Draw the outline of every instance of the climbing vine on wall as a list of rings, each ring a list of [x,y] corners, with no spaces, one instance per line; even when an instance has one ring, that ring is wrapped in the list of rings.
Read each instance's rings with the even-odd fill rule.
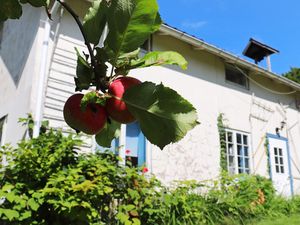
[[[226,148],[226,134],[224,122],[224,114],[222,113],[220,113],[217,119],[217,123],[219,135],[220,147],[220,165],[221,171],[227,171],[227,165]]]
[[[267,158],[267,171],[269,175],[270,173],[270,159],[268,145],[269,147],[269,140],[266,136],[264,145]]]

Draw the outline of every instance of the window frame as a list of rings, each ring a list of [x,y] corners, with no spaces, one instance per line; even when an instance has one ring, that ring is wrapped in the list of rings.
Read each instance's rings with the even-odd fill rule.
[[[225,129],[226,154],[227,170],[230,174],[250,174],[252,169],[251,166],[252,161],[251,156],[251,148],[250,144],[251,142],[251,138],[250,133],[238,130],[230,129]],[[231,142],[229,142],[228,133],[232,133]],[[238,133],[241,137],[240,144],[237,140],[237,137]],[[233,157],[233,166],[231,166],[230,161],[230,157]],[[242,164],[243,165],[239,166],[239,158],[243,159],[242,160]],[[248,137],[247,138],[247,142],[245,145],[244,136]],[[238,151],[240,145],[241,149],[241,153],[240,155]],[[247,147],[247,156],[245,153],[245,147]],[[248,158],[248,167],[246,167],[246,161]],[[231,151],[228,145],[232,145]]]
[[[0,51],[2,47],[3,34],[4,28],[4,22],[0,22]]]
[[[101,146],[98,145],[95,138],[94,139],[94,145],[95,143],[94,151],[99,152],[105,153],[105,151],[109,151],[115,154],[119,154],[119,155],[123,160],[122,164],[126,164],[126,160],[136,161],[136,166],[134,162],[133,166],[138,167],[143,166],[148,164],[147,161],[147,140],[140,128],[139,123],[137,127],[139,129],[138,132],[138,136],[136,136],[137,140],[137,154],[138,155],[134,156],[130,153],[126,153],[127,150],[130,150],[127,145],[127,141],[129,142],[127,138],[129,137],[127,132],[128,130],[128,126],[133,125],[135,124],[131,123],[129,124],[122,124],[121,127],[120,137],[116,139],[112,142],[112,146],[109,148],[105,148]],[[135,122],[133,123],[137,123],[139,122]]]
[[[242,88],[246,90],[250,90],[250,83],[248,77],[246,77],[243,73],[238,70],[232,65],[226,64],[225,67],[225,82],[240,88]],[[232,71],[236,73],[239,73],[243,78],[244,76],[245,81],[245,85],[243,85],[241,84],[228,79],[228,71]],[[247,73],[247,71],[244,71],[244,73]]]
[[[150,37],[140,46],[141,52],[142,53],[146,54],[147,53],[152,51],[153,49],[153,37],[151,34]],[[145,45],[147,45],[147,48],[146,49],[142,47]]]
[[[274,152],[274,158],[275,172],[278,174],[285,174],[285,171],[286,169],[284,164],[283,149],[279,147],[275,147],[273,148]]]
[[[0,119],[0,146],[4,145],[5,137],[6,129],[7,119],[7,115],[3,116]]]

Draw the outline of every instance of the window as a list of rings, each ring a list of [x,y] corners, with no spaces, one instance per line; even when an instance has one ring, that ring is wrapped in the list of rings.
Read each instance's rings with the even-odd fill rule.
[[[0,145],[3,145],[4,143],[4,128],[6,120],[6,116],[5,116],[1,118],[0,119]]]
[[[243,73],[234,67],[230,65],[226,65],[225,70],[225,75],[226,81],[230,81],[228,82],[233,83],[241,87],[243,87],[247,89],[249,88],[249,84],[248,79]]]
[[[146,147],[145,149],[146,143],[146,139],[142,132],[140,128],[139,123],[135,122],[126,125],[125,149],[125,158],[126,162],[130,162],[133,167],[136,167],[144,165],[146,160],[146,154],[145,156]],[[111,144],[111,148],[105,148],[101,146],[97,145],[96,146],[96,151],[104,152],[108,150],[116,154],[117,154],[120,147],[120,144],[118,139],[114,139]]]
[[[2,22],[0,22],[0,48],[1,50],[1,45],[2,41],[3,31],[4,23]]]
[[[276,173],[279,173],[284,174],[284,170],[283,155],[283,150],[280,148],[274,147],[274,153],[275,163],[275,167]]]
[[[116,154],[119,147],[119,140],[117,139],[113,139],[112,144],[111,142],[111,146],[110,148],[106,148],[101,146],[97,144],[96,145],[96,151],[99,151],[103,153],[107,151],[111,151],[111,152]]]
[[[150,38],[145,41],[141,46],[142,53],[143,52],[147,52],[152,51],[152,36],[150,36]]]
[[[227,161],[227,165],[229,173],[232,174],[245,173],[249,174],[250,172],[250,167],[249,146],[249,135],[246,133],[230,130],[226,130],[226,141]]]
[[[141,131],[139,124],[137,122],[133,123],[127,124],[126,129],[126,138],[125,153],[126,161],[130,161],[133,167],[141,166],[146,163],[145,162],[145,138],[142,132]]]

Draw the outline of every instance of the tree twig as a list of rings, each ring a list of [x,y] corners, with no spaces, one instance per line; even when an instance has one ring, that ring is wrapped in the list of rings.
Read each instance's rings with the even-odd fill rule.
[[[74,11],[68,4],[61,0],[57,0],[71,15],[75,20],[81,32],[84,39],[85,45],[87,46],[91,60],[91,65],[96,78],[96,89],[98,90],[100,89],[104,94],[105,90],[105,86],[101,81],[101,74],[98,73],[97,68],[97,61],[93,53],[93,50],[89,41],[88,40],[83,28],[83,26],[80,20],[79,21],[79,17]]]

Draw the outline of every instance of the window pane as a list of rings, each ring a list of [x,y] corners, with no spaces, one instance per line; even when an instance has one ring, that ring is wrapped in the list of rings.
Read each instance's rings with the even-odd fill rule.
[[[280,157],[280,164],[283,165],[283,157]]]
[[[248,136],[247,135],[243,135],[243,143],[244,145],[248,145]]]
[[[1,46],[3,34],[3,28],[4,22],[0,22],[0,48],[1,50]]]
[[[274,155],[277,156],[278,154],[277,148],[274,148]]]
[[[249,156],[248,149],[249,148],[245,146],[244,149],[244,156],[247,156],[245,157]]]
[[[282,156],[282,149],[280,147],[278,150],[278,155],[281,156]]]
[[[229,156],[229,167],[234,167],[235,165],[234,156]]]
[[[249,168],[249,158],[246,158],[245,161],[245,168]]]
[[[284,173],[284,168],[285,167],[281,166],[281,173]]]
[[[6,117],[2,117],[0,120],[0,143],[1,145],[2,138],[3,128],[5,120]]]
[[[237,153],[239,156],[243,156],[244,155],[242,146],[241,145],[237,145]]]
[[[227,141],[232,143],[232,132],[227,132]]]
[[[231,66],[226,66],[225,71],[225,76],[226,80],[237,84],[246,88],[248,87],[247,80],[246,76],[243,74],[238,70]]]
[[[231,175],[235,174],[235,168],[234,167],[230,167],[229,170],[229,174],[231,174]]]
[[[279,168],[279,166],[277,165],[275,166],[276,170],[276,173],[280,173]]]
[[[242,157],[238,157],[238,167],[240,167],[244,168],[244,159]]]
[[[129,155],[133,157],[138,157],[138,141],[139,135],[141,131],[140,131],[138,123],[131,123],[126,126],[126,150],[128,150],[128,154],[126,155]]]
[[[242,142],[241,138],[241,134],[237,133],[236,136],[237,139],[237,143],[241,144]]]
[[[275,157],[275,163],[278,164],[279,162],[278,163],[278,159],[279,158]]]
[[[152,38],[148,39],[142,44],[141,49],[145,51],[151,51],[151,39]]]
[[[244,172],[242,168],[239,168],[238,171],[238,173],[243,173]]]
[[[230,155],[234,155],[233,145],[232,144],[228,144],[228,154]]]
[[[133,167],[137,167],[138,165],[138,157],[126,156],[126,161],[128,166],[129,165]]]

